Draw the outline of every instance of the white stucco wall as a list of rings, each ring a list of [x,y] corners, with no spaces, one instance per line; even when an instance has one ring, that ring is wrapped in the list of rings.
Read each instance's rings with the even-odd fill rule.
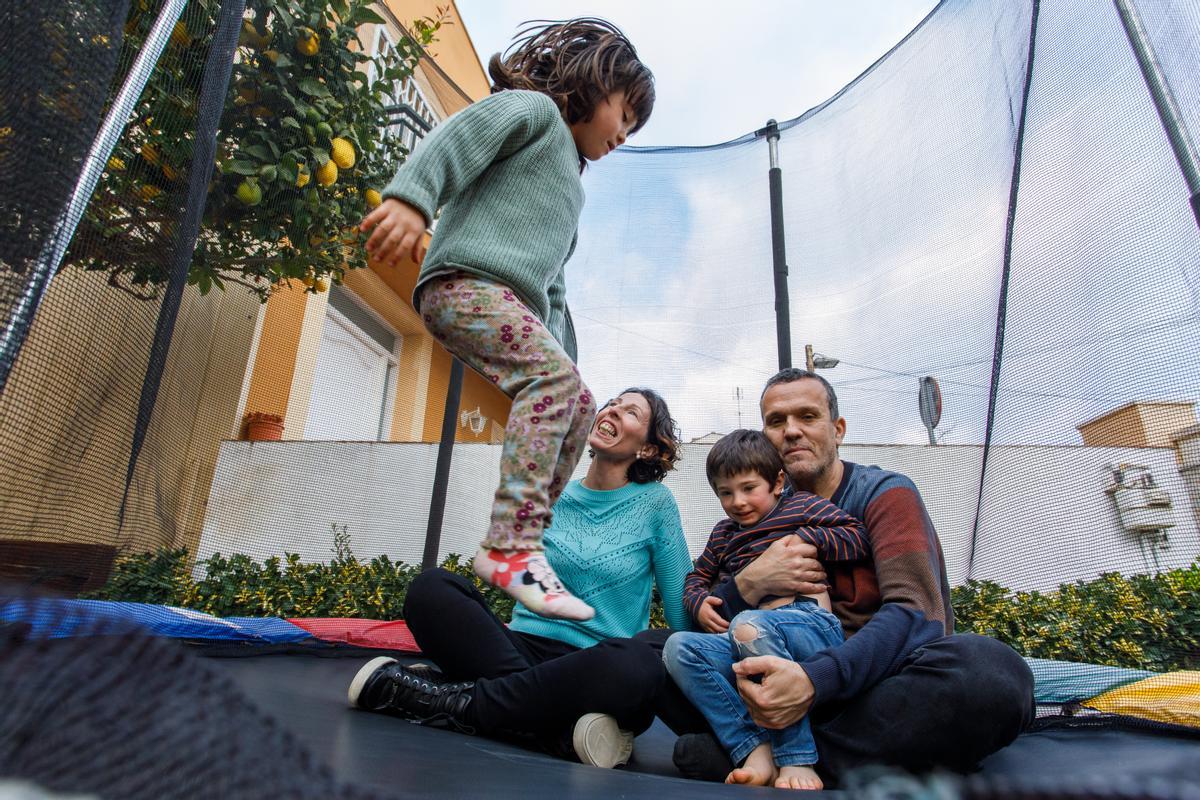
[[[1105,486],[1104,466],[1127,461],[1149,466],[1158,484],[1172,496],[1176,525],[1169,533],[1169,547],[1158,555],[1161,568],[1186,566],[1200,554],[1200,532],[1171,448],[993,447],[982,504],[978,505],[982,447],[877,446],[843,446],[843,458],[905,472],[919,486],[941,539],[952,584],[967,579],[977,506],[980,524],[970,576],[995,580],[1013,589],[1050,589],[1065,581],[1092,578],[1106,571],[1133,573],[1151,571],[1152,565],[1135,536],[1123,530]],[[354,553],[361,559],[381,554],[410,563],[419,563],[423,549],[437,445],[363,442],[253,442],[223,442],[198,555],[239,552],[260,559],[293,551],[307,561],[328,561],[333,543],[332,526],[348,526]],[[499,445],[467,444],[455,448],[439,555],[472,553],[486,528],[492,492],[498,480]],[[722,512],[703,475],[708,444],[684,445],[680,467],[665,482],[679,501],[685,534],[695,555]],[[586,470],[586,457],[575,476]]]

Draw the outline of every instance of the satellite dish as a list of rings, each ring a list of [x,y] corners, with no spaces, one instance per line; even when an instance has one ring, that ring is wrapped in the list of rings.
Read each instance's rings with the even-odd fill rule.
[[[939,385],[934,377],[926,376],[919,380],[919,410],[922,421],[928,432],[931,446],[936,443],[933,431],[939,424],[942,412],[942,399]]]

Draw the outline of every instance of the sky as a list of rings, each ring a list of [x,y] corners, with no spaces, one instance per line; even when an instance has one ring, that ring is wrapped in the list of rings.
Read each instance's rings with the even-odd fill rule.
[[[482,62],[507,47],[522,21],[596,15],[614,23],[626,33],[656,76],[657,103],[651,120],[628,144],[639,146],[664,145],[706,145],[730,140],[763,126],[768,119],[791,119],[834,94],[898,42],[937,4],[931,0],[753,0],[738,4],[683,0],[455,0]]]
[[[761,140],[701,150],[642,150],[645,146],[717,145],[837,99],[785,132],[780,140],[793,362],[802,364],[805,343],[843,363],[825,373],[839,391],[850,443],[925,444],[929,438],[917,412],[917,381],[927,374],[941,382],[943,401],[939,444],[980,444],[986,437],[1001,285],[1008,291],[993,443],[1078,445],[1077,425],[1134,400],[1195,400],[1200,394],[1200,244],[1181,180],[1113,7],[1087,0],[1042,5],[1008,281],[1004,284],[1005,242],[1029,30],[1029,4],[998,0],[947,3],[877,68],[862,75],[928,16],[932,0],[749,1],[736,6],[666,0],[578,3],[573,0],[456,0],[481,59],[504,48],[523,20],[600,15],[623,27],[657,76],[655,115],[630,144],[587,168],[578,248],[567,266],[568,300],[579,336],[581,374],[600,398],[637,384],[661,389],[688,438],[758,424],[758,391],[777,367],[766,149]],[[1158,14],[1148,17],[1188,118],[1200,119],[1200,82],[1176,54],[1189,52],[1187,36]]]

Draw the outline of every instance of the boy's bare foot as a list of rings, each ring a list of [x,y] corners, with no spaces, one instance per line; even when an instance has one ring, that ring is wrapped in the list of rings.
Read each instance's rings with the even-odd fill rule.
[[[770,743],[763,743],[752,750],[741,767],[735,768],[725,779],[726,784],[738,784],[764,786],[769,786],[776,779],[776,772]]]
[[[823,789],[823,783],[813,768],[809,766],[792,765],[794,766],[780,766],[778,775],[774,783],[775,788],[807,790],[819,790]]]

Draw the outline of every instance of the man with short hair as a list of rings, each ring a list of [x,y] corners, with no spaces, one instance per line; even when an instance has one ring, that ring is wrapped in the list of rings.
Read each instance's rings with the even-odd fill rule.
[[[1033,718],[1033,677],[1025,661],[1006,645],[981,635],[953,633],[953,610],[940,542],[914,483],[902,474],[840,460],[837,453],[846,429],[832,385],[814,372],[787,368],[769,379],[760,400],[764,432],[780,453],[792,490],[809,491],[830,501],[866,525],[873,559],[826,565],[833,609],[845,628],[847,642],[798,662],[770,655],[745,659],[734,665],[738,688],[756,725],[781,729],[808,715],[812,723],[823,776],[833,781],[850,769],[867,764],[889,764],[917,770],[939,767],[968,771],[984,757],[1014,740]],[[719,611],[728,619],[756,605],[763,596],[814,592],[825,575],[812,546],[790,538],[778,541],[732,579],[713,588]],[[721,747],[673,684],[663,694],[658,713],[681,736],[675,747],[675,763],[686,776],[715,779],[728,773],[730,764]]]

